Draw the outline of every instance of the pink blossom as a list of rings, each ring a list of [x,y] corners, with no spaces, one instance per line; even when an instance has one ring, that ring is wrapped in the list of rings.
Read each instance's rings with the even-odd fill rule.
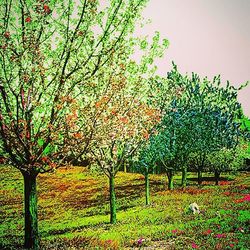
[[[196,243],[192,243],[192,245],[191,245],[193,249],[198,249],[199,247]]]
[[[208,229],[202,233],[205,235],[207,235],[211,234],[212,230],[210,229]]]
[[[250,194],[249,194],[245,195],[246,196],[242,199],[245,201],[250,201]]]
[[[141,238],[137,241],[138,245],[140,245],[146,240],[143,238]]]
[[[241,203],[245,201],[250,201],[250,194],[246,194],[244,197],[236,200],[235,199],[235,203]]]
[[[216,238],[225,238],[227,236],[224,234],[218,234],[217,233]]]

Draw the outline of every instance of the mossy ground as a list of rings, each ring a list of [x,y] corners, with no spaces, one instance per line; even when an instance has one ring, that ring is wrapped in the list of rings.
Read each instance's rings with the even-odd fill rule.
[[[144,188],[144,176],[137,174],[119,172],[116,179],[117,209],[117,225],[109,225],[109,204],[108,181],[107,177],[90,171],[86,168],[76,167],[60,168],[56,173],[40,175],[38,181],[39,230],[41,238],[41,249],[158,249],[249,249],[249,234],[250,214],[249,195],[250,173],[240,173],[235,176],[231,175],[225,175],[219,186],[215,186],[208,174],[202,187],[196,186],[196,176],[189,173],[188,178],[189,185],[184,191],[180,187],[180,175],[175,176],[175,191],[167,191],[167,178],[163,175],[150,175],[151,205],[145,207]],[[20,249],[23,242],[24,225],[23,216],[23,182],[21,174],[12,168],[5,166],[1,166],[0,183],[0,249]],[[191,202],[196,202],[200,206],[202,213],[194,215],[188,212],[188,207]]]

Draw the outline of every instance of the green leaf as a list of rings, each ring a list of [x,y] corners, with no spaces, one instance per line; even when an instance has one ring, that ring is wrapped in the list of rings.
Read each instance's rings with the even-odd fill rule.
[[[37,142],[39,146],[43,146],[44,142],[44,140],[42,139],[38,139],[38,141]]]

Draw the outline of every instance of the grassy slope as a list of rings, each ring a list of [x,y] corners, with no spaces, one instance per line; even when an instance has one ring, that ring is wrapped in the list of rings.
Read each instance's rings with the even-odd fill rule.
[[[118,208],[118,222],[115,226],[109,224],[108,182],[105,176],[94,174],[85,169],[74,167],[76,168],[61,169],[55,174],[40,175],[38,179],[39,207],[39,228],[42,240],[42,249],[115,249],[134,248],[138,246],[137,239],[145,238],[143,245],[152,247],[148,249],[191,249],[197,245],[202,249],[248,249],[249,228],[249,203],[248,199],[250,178],[250,174],[243,174],[236,176],[234,180],[228,182],[224,182],[218,187],[213,186],[213,183],[206,183],[199,190],[194,182],[190,181],[191,186],[184,191],[178,189],[172,192],[166,191],[166,178],[162,176],[151,176],[151,205],[147,207],[144,204],[144,183],[142,175],[134,174],[119,173],[116,179],[116,185]],[[22,197],[23,189],[22,176],[16,171],[8,167],[2,167],[0,178],[0,248],[15,249],[22,245],[23,237],[23,208]],[[187,212],[188,205],[195,201],[201,208],[202,214],[194,215]],[[181,181],[178,175],[176,181],[177,185]]]

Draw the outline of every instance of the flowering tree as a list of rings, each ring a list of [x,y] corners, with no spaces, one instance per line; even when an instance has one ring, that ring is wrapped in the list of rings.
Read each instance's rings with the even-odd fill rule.
[[[78,97],[87,94],[85,90],[91,88],[92,81],[119,47],[124,38],[133,31],[134,23],[146,1],[142,0],[127,1],[117,0],[111,0],[105,8],[101,6],[98,0],[87,0],[79,1],[69,0],[63,1],[53,0],[49,1],[14,0],[2,2],[0,8],[1,17],[0,24],[0,150],[5,158],[16,168],[20,170],[24,178],[25,232],[25,247],[38,249],[38,237],[36,177],[39,173],[43,173],[54,170],[62,160],[66,158],[72,147],[79,141],[80,137],[84,137],[82,150],[77,152],[80,156],[85,152],[91,139],[93,127],[85,132],[73,122],[79,120],[78,109],[83,107],[84,103],[79,104]],[[83,118],[83,123],[86,128],[88,120]],[[86,97],[86,111],[88,104],[88,97]]]
[[[156,109],[151,108],[139,98],[134,89],[131,93],[131,85],[122,77],[118,77],[116,78],[113,76],[108,90],[104,96],[95,103],[96,113],[100,112],[96,121],[96,125],[94,139],[91,146],[91,156],[98,164],[102,171],[109,179],[110,203],[110,223],[116,223],[116,211],[115,182],[115,177],[117,173],[128,159],[136,152],[142,141],[149,137],[150,130],[159,119],[159,113]],[[141,85],[140,81],[137,86]]]
[[[145,195],[146,205],[150,205],[150,188],[149,175],[155,171],[160,166],[157,166],[157,156],[159,153],[159,139],[157,136],[157,128],[160,127],[160,120],[150,132],[151,133],[146,136],[146,140],[141,145],[137,154],[133,159],[132,164],[133,170],[144,175],[145,179]],[[155,76],[149,80],[150,87],[150,91],[148,95],[147,103],[158,111],[161,118],[164,114],[166,108],[169,104],[173,96],[176,92],[175,87],[170,84],[166,79],[158,76]]]
[[[80,86],[77,87],[81,93],[86,93],[80,95],[78,99],[79,106],[77,112],[79,119],[71,121],[75,126],[77,133],[70,132],[69,136],[75,136],[76,142],[72,148],[73,154],[80,155],[86,148],[86,142],[90,142],[89,146],[88,155],[92,162],[96,162],[99,166],[101,171],[109,178],[110,202],[110,223],[116,223],[115,175],[133,155],[140,145],[143,140],[149,136],[150,131],[155,123],[159,121],[160,117],[158,110],[148,103],[148,97],[151,93],[151,87],[148,78],[155,74],[154,59],[163,55],[164,50],[168,44],[164,38],[162,42],[159,33],[156,32],[151,43],[144,39],[135,38],[131,37],[123,38],[115,52],[111,54],[105,65],[96,73],[96,77],[90,81],[84,89]],[[140,62],[137,62],[132,59],[135,49],[139,47],[143,53]]]

